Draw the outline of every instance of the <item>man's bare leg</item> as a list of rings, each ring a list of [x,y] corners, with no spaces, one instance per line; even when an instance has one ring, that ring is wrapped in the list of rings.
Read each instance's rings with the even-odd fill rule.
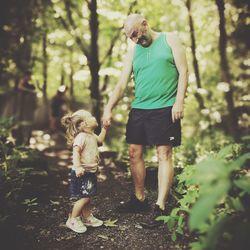
[[[143,145],[131,144],[129,146],[130,166],[133,179],[134,183],[135,190],[135,194],[137,198],[137,199],[142,201],[145,199],[144,188],[145,177],[146,173],[144,164],[143,155]]]
[[[163,210],[165,209],[165,205],[173,180],[174,172],[173,168],[172,153],[172,146],[164,145],[160,145],[162,146],[157,146],[157,153],[159,165],[158,172],[158,196],[156,204]]]

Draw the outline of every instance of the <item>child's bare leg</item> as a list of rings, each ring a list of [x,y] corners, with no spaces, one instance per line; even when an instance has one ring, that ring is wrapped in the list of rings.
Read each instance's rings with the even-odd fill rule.
[[[90,216],[91,212],[91,201],[89,197],[89,202],[87,203],[86,204],[83,208],[82,211],[82,215],[84,218],[88,218]]]
[[[103,221],[93,216],[92,212],[91,211],[91,201],[89,198],[89,202],[83,207],[82,213],[83,219],[82,217],[83,223],[86,225],[84,226],[98,227],[102,225],[103,225]]]
[[[72,214],[71,217],[73,218],[77,217],[81,215],[83,208],[84,210],[85,205],[89,203],[90,199],[88,198],[82,198],[77,201],[75,203],[72,210]]]

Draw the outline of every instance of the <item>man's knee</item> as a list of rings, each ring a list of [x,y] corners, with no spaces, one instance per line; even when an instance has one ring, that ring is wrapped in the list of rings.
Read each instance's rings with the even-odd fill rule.
[[[143,151],[142,146],[138,145],[130,145],[129,148],[129,153],[130,161],[135,162],[142,159]]]
[[[166,161],[172,159],[172,146],[158,146],[157,149],[157,153],[158,161]]]

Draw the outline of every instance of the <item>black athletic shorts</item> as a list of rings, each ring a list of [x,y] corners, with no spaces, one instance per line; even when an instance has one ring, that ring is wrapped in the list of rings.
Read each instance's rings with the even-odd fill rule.
[[[149,145],[170,145],[174,147],[181,145],[181,124],[179,119],[173,123],[171,114],[172,106],[167,108],[153,109],[148,110],[146,109],[137,109],[133,108],[130,112],[126,129],[126,140],[128,144]]]

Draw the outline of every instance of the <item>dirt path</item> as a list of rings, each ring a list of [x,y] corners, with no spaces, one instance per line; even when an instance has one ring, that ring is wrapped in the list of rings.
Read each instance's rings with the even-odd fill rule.
[[[179,241],[173,242],[166,226],[162,225],[161,227],[151,230],[145,229],[140,226],[139,222],[149,216],[149,213],[139,214],[119,214],[115,212],[115,207],[123,200],[127,200],[132,190],[132,185],[131,180],[124,169],[120,168],[113,163],[111,159],[106,158],[100,168],[100,173],[98,176],[98,186],[99,192],[98,196],[93,199],[94,214],[104,220],[110,221],[107,225],[99,228],[89,228],[86,233],[80,235],[73,232],[65,227],[65,223],[70,206],[68,194],[68,174],[70,163],[70,152],[64,148],[52,147],[44,151],[44,155],[48,161],[49,165],[49,196],[31,209],[23,219],[22,223],[17,226],[20,230],[19,236],[21,240],[17,249],[44,249],[54,249],[52,250],[61,249],[130,249],[188,249],[186,241]],[[152,205],[156,197],[156,190],[148,190],[147,194]]]

